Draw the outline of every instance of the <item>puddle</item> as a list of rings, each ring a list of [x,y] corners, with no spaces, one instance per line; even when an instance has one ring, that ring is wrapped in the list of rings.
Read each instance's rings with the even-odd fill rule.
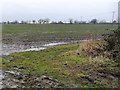
[[[46,49],[47,48],[40,47],[42,48],[35,48],[27,49],[20,52],[31,51],[38,51]]]
[[[57,43],[50,43],[42,45],[36,45],[32,46],[34,45],[30,46],[27,46],[27,47],[24,45],[14,45],[16,44],[12,45],[8,45],[4,44],[3,45],[2,55],[10,55],[12,53],[20,52],[33,51],[38,51],[46,49],[49,47],[54,46],[66,44],[68,43],[63,42],[59,42]]]
[[[17,79],[14,79],[14,75],[20,75],[20,73],[16,71],[6,71],[0,70],[0,89],[5,88],[17,88],[17,86],[18,86],[16,82],[12,81],[15,80]]]
[[[64,42],[59,42],[57,43],[51,43],[43,45],[44,46],[46,47],[59,45],[68,44]]]
[[[20,73],[16,71],[5,71],[4,73],[12,74],[15,75],[19,75]]]
[[[16,71],[6,71],[0,70],[0,80],[1,82],[3,78],[4,80],[5,76],[6,78],[8,74],[15,75],[19,75],[20,73]]]
[[[3,79],[4,77],[3,72],[4,71],[0,70],[0,81],[2,77]]]
[[[3,85],[2,80],[4,77],[2,70],[0,70],[0,89],[2,89],[2,83]]]

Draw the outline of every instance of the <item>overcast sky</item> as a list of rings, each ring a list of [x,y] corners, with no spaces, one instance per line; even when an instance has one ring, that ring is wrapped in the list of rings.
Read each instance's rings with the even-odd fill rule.
[[[92,19],[92,18],[96,18],[100,20],[106,19],[104,20],[111,21],[112,19],[112,12],[115,11],[115,17],[113,18],[117,19],[117,10],[118,4],[117,4],[119,0],[0,0],[0,2],[2,5],[2,19],[7,21],[8,20],[12,21],[15,20],[33,20],[33,19],[37,20],[41,18],[50,18],[50,20],[56,20],[54,21],[63,20],[68,20],[68,18],[73,18],[75,20],[81,20],[81,16],[82,18],[82,20],[86,20],[88,21]]]

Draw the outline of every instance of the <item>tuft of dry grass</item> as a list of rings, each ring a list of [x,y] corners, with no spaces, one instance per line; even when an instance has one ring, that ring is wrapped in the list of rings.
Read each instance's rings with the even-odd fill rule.
[[[76,52],[78,54],[76,55],[90,56],[96,57],[94,56],[99,56],[103,53],[104,49],[104,47],[105,43],[99,40],[90,39],[90,40],[85,41],[81,42],[79,47]]]

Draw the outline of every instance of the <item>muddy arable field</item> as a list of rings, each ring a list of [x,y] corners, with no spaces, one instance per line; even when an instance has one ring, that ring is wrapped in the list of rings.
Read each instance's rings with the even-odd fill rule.
[[[117,88],[119,87],[118,83],[119,75],[117,74],[119,70],[118,68],[118,64],[112,60],[105,58],[100,57],[94,58],[86,57],[82,57],[75,54],[76,50],[80,47],[80,42],[84,40],[88,40],[93,37],[96,37],[97,39],[101,39],[103,34],[111,33],[113,29],[117,28],[117,25],[105,24],[40,24],[3,24],[2,27],[2,50],[3,48],[2,54],[3,52],[1,63],[2,61],[2,68],[1,72],[3,73],[2,78],[2,82],[1,86],[4,88],[62,88],[72,88],[70,87],[77,88],[98,88],[102,87],[109,88]]]
[[[55,24],[42,25],[36,24],[8,24],[6,25],[2,25],[2,35],[3,51],[3,55],[6,54],[7,54],[13,51],[14,52],[16,52],[22,49],[28,49],[32,47],[33,48],[37,48],[41,46],[42,45],[51,43],[66,42],[79,42],[80,40],[89,39],[91,37],[95,37],[93,36],[100,38],[102,34],[108,33],[112,31],[108,29],[113,29],[117,27],[117,25],[111,26],[113,25],[105,24],[98,25],[88,24],[74,25],[68,24],[64,25],[64,24],[59,25]]]

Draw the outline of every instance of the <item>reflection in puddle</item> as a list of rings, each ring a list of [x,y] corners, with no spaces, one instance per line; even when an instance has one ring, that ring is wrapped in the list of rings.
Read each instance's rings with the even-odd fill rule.
[[[43,50],[48,48],[46,47],[49,47],[59,45],[68,44],[64,42],[59,42],[57,43],[51,43],[43,45],[38,45],[34,46],[32,45],[27,47],[23,45],[14,45],[16,44],[12,45],[8,45],[4,44],[3,46],[2,55],[8,55],[12,53],[19,52],[33,51],[38,51]]]
[[[19,75],[20,73],[16,71],[6,71],[3,73],[7,73],[15,75]]]
[[[38,51],[46,49],[47,48],[40,47],[42,48],[34,48],[23,50],[19,51],[21,52],[30,51]]]
[[[2,74],[2,70],[0,70],[0,89],[2,89],[2,80],[4,77],[3,72]]]
[[[54,46],[59,45],[68,44],[64,42],[60,42],[58,43],[51,43],[43,45],[44,46],[49,47],[50,46]]]

